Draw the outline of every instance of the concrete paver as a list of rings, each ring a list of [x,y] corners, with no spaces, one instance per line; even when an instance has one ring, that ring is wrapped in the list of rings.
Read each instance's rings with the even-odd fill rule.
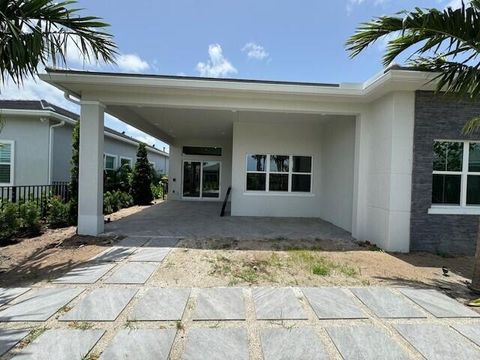
[[[187,360],[247,360],[249,357],[247,334],[246,330],[241,328],[194,328],[187,333],[186,346],[185,352],[182,359]]]
[[[476,323],[478,324],[460,324],[451,326],[461,334],[473,342],[477,345],[480,346],[480,323]]]
[[[438,318],[461,318],[480,317],[480,314],[470,309],[436,290],[426,289],[404,289],[399,290],[405,295],[420,306]]]
[[[273,329],[262,329],[260,336],[263,355],[265,360],[318,360],[329,359],[328,355],[319,337],[312,328],[293,328],[291,329],[279,328]]]
[[[109,248],[92,258],[91,260],[99,262],[114,262],[121,261],[133,253],[137,249],[134,247],[130,247],[114,246]]]
[[[398,324],[394,326],[405,339],[418,351],[427,359],[432,360],[467,359],[480,359],[480,349],[464,337],[446,325],[432,324]]]
[[[150,277],[154,272],[158,266],[158,263],[142,263],[130,262],[122,265],[118,268],[109,276],[105,279],[105,283],[110,284],[144,284]]]
[[[0,330],[0,356],[7,352],[19,342],[31,331],[22,329],[6,329],[4,330]]]
[[[319,319],[360,319],[368,317],[366,313],[362,310],[354,297],[348,293],[348,290],[337,288],[304,288],[302,290],[310,305],[317,315]]]
[[[115,264],[109,263],[104,263],[102,264],[92,264],[76,268],[70,271],[63,276],[59,278],[52,281],[52,283],[63,284],[92,284],[99,280],[103,276],[115,266]]]
[[[102,360],[115,360],[119,359],[138,360],[167,360],[169,356],[176,332],[174,329],[123,329],[117,334],[100,358]]]
[[[162,262],[172,249],[170,248],[160,247],[148,248],[144,247],[140,248],[128,258],[129,261],[148,262]]]
[[[243,291],[241,288],[214,288],[212,289],[200,289],[198,294],[196,307],[193,318],[195,320],[245,320],[245,309]]]
[[[10,306],[1,311],[0,312],[0,322],[27,322],[25,321],[39,322],[46,321],[60,309],[71,301],[81,293],[85,289],[77,288],[45,288],[41,289],[34,289],[10,303]]]
[[[100,339],[104,332],[103,330],[88,330],[66,329],[54,329],[48,330],[24,349],[21,352],[18,356],[14,357],[15,360],[81,360],[85,359],[92,348]]]
[[[255,306],[256,318],[260,320],[271,320],[294,319],[307,319],[307,315],[303,309],[301,304],[291,288],[257,288],[253,290],[253,298]]]
[[[25,293],[31,289],[29,288],[0,288],[0,306],[2,306],[8,303],[17,297]]]
[[[369,288],[360,288],[350,289],[363,303],[379,317],[384,318],[425,318],[426,314],[421,311],[416,305],[412,303],[402,295],[398,294],[387,288],[375,287],[371,287]]]
[[[137,321],[176,321],[181,320],[190,294],[190,289],[171,289],[153,288],[148,290],[146,294],[139,300],[129,317],[130,320]]]
[[[93,290],[83,298],[80,302],[64,315],[60,319],[60,321],[114,321],[128,304],[136,293],[138,289],[128,288],[99,288]]]

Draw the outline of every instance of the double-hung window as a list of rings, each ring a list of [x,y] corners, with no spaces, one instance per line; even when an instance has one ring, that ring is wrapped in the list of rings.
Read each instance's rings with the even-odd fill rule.
[[[14,147],[14,142],[12,141],[1,140],[0,143],[0,185],[13,185],[13,169]]]
[[[124,157],[120,157],[120,167],[125,166],[123,165],[128,165],[131,169],[132,167],[132,159],[130,158]]]
[[[480,208],[480,142],[470,141],[434,141],[433,177],[432,184],[432,213],[439,212],[434,209],[444,208],[456,209],[460,213],[468,213],[469,209]]]
[[[116,166],[117,158],[115,155],[108,154],[104,154],[104,169],[107,170],[116,170],[117,164]]]
[[[310,193],[312,184],[312,158],[307,156],[283,155],[265,154],[247,154],[246,167],[247,171],[246,178],[246,191],[265,192],[292,193]]]

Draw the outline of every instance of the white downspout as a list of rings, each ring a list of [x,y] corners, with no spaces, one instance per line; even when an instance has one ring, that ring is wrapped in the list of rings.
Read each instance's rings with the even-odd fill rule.
[[[59,127],[61,127],[65,125],[65,121],[62,121],[58,123],[50,126],[49,133],[49,145],[48,166],[48,184],[51,185],[52,178],[53,172],[53,140],[54,128]]]

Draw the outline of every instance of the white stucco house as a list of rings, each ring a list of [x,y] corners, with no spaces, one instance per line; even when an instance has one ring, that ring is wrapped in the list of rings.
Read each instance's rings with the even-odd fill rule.
[[[231,186],[231,216],[309,217],[322,218],[350,232],[359,240],[368,240],[389,251],[407,252],[413,250],[468,252],[473,248],[480,207],[479,137],[466,138],[461,133],[462,125],[480,106],[459,102],[432,94],[431,75],[394,66],[361,84],[326,84],[89,72],[49,69],[41,78],[81,102],[81,121],[79,233],[94,235],[103,232],[102,199],[102,177],[104,145],[104,113],[109,113],[170,145],[169,200],[222,201]]]
[[[0,116],[4,124],[0,134],[0,187],[13,186],[48,185],[60,182],[66,182],[70,180],[70,174],[72,150],[72,131],[79,118],[79,115],[43,100],[0,100]],[[103,169],[108,170],[115,170],[124,164],[134,165],[139,141],[115,130],[105,127],[103,133],[104,138],[103,161]],[[149,160],[156,171],[161,174],[166,174],[168,170],[169,154],[163,149],[159,149],[146,145]]]

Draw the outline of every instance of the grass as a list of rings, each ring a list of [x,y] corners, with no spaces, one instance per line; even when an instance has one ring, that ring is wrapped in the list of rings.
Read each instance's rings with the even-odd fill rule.
[[[303,274],[307,276],[312,275],[323,277],[334,276],[354,277],[358,275],[358,270],[350,265],[337,262],[327,258],[319,249],[300,249],[292,247],[285,251],[273,251],[253,256],[249,254],[241,254],[230,252],[208,259],[211,265],[210,275],[227,278],[230,285],[235,285],[240,283],[255,284],[268,282],[273,283],[278,283],[285,279],[285,275],[289,275],[294,276]]]
[[[86,330],[91,329],[95,326],[93,324],[89,322],[79,321],[73,321],[73,322],[69,324],[69,327],[81,330]]]
[[[275,280],[272,275],[272,271],[276,268],[282,266],[281,260],[276,253],[272,252],[271,256],[267,260],[253,259],[231,259],[222,255],[210,260],[209,261],[212,267],[209,274],[221,277],[225,277],[229,278],[229,284],[234,285],[242,282],[250,284],[256,284],[263,280],[274,282]]]
[[[28,345],[44,333],[47,329],[46,327],[37,327],[30,331],[30,333],[22,340],[20,344],[20,348],[22,348]]]
[[[314,275],[325,277],[335,275],[342,275],[348,277],[353,277],[358,275],[358,271],[354,268],[348,265],[335,262],[326,258],[316,251],[308,250],[288,250],[289,257],[292,262],[300,266]]]

